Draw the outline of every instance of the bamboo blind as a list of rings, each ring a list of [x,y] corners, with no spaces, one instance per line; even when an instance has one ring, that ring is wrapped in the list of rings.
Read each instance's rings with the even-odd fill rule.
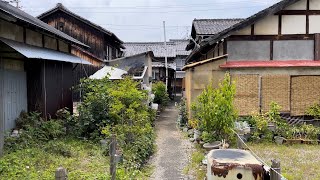
[[[291,108],[291,115],[294,116],[304,115],[307,108],[311,106],[315,103],[319,103],[320,101],[320,76],[295,76],[291,78]]]
[[[275,102],[279,104],[282,108],[281,107],[281,112],[290,112],[290,76],[288,75],[266,75],[268,76],[263,76],[261,82],[261,99],[262,111],[265,112],[269,110],[271,102]]]
[[[234,104],[237,110],[239,115],[242,116],[250,115],[254,112],[259,112],[259,76],[257,75],[232,75],[232,80],[235,81],[236,87],[236,96],[235,94]]]

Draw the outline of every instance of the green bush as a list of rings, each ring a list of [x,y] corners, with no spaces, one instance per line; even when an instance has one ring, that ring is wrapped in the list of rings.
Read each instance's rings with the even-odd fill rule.
[[[167,105],[169,102],[170,101],[169,96],[166,90],[166,86],[162,81],[158,81],[158,82],[152,84],[152,91],[155,96],[154,101],[154,103],[160,104],[164,106],[168,106]]]
[[[313,106],[309,107],[306,111],[306,115],[312,116],[317,119],[320,119],[320,104],[314,104]]]
[[[197,101],[192,104],[192,109],[194,113],[194,118],[200,121],[200,130],[204,131],[206,136],[205,139],[212,140],[217,140],[228,139],[232,138],[231,134],[233,134],[232,130],[234,126],[234,123],[237,118],[237,114],[235,109],[233,103],[235,92],[235,85],[231,81],[230,75],[227,73],[223,81],[219,85],[219,86],[216,90],[211,83],[207,86],[205,90],[197,97]]]
[[[75,134],[77,136],[85,137],[94,139],[99,137],[101,134],[100,132],[102,127],[103,127],[107,124],[112,124],[113,122],[109,115],[112,102],[112,98],[110,94],[110,90],[113,83],[106,78],[101,80],[94,80],[88,79],[82,80],[82,88],[84,93],[84,99],[80,106],[78,107],[79,117],[73,121],[69,121],[69,126]]]
[[[180,118],[181,118],[179,123],[181,127],[182,126],[185,126],[187,124],[188,120],[188,115],[186,103],[186,99],[184,98],[182,98],[179,104],[179,112]]]
[[[41,114],[36,112],[32,112],[28,114],[26,113],[21,113],[20,117],[17,120],[17,127],[19,127],[19,133],[18,137],[12,137],[8,135],[5,140],[5,148],[14,151],[16,150],[34,146],[36,144],[38,144],[59,138],[64,137],[66,134],[62,120],[57,120],[51,119],[46,121],[41,118]]]

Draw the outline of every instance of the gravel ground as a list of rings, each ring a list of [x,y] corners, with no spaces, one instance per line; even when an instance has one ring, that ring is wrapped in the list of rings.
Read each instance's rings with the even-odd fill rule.
[[[156,138],[157,151],[153,158],[152,158],[150,162],[155,168],[154,172],[150,179],[155,180],[183,180],[194,179],[190,176],[184,175],[182,172],[187,165],[190,161],[190,157],[192,152],[192,145],[188,139],[184,138],[182,134],[176,126],[176,122],[178,115],[178,111],[173,102],[162,112],[156,123],[157,140]]]

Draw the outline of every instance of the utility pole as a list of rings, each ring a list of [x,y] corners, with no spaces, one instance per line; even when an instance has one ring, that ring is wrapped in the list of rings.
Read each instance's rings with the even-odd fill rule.
[[[18,4],[22,1],[18,0],[8,0],[10,1],[6,1],[4,2],[12,3],[16,4],[16,7],[20,9],[23,8]]]
[[[165,62],[166,76],[166,90],[168,90],[168,69],[167,54],[167,47],[166,38],[166,34],[165,21],[163,21],[164,33],[164,39],[165,53]]]

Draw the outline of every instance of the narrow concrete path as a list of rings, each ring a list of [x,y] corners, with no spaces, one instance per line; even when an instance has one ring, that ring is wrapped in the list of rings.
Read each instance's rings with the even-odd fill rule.
[[[156,122],[156,126],[157,140],[156,138],[157,151],[151,161],[152,165],[156,168],[150,180],[187,180],[192,178],[187,176],[183,174],[183,170],[187,165],[189,163],[192,150],[192,144],[185,138],[183,136],[176,126],[176,122],[178,115],[178,110],[172,102],[161,114]]]

